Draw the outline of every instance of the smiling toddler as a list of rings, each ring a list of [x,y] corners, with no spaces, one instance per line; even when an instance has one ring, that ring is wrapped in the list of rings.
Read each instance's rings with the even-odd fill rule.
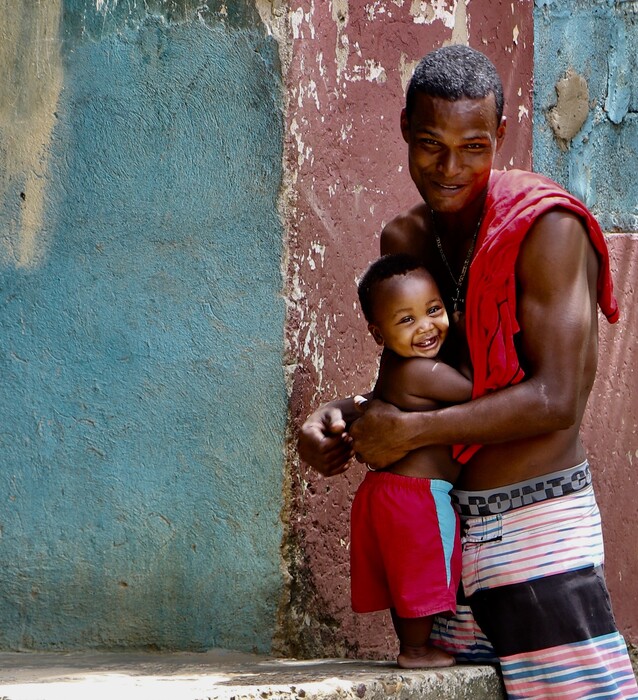
[[[351,585],[353,610],[360,613],[390,609],[400,645],[397,663],[405,668],[453,666],[454,657],[429,644],[434,614],[454,614],[460,573],[460,549],[458,517],[450,504],[450,491],[459,471],[447,446],[431,446],[415,450],[383,470],[369,471],[356,493],[351,513]],[[393,404],[404,411],[432,410],[447,404],[464,402],[471,398],[472,383],[468,378],[439,358],[450,329],[449,319],[435,280],[419,262],[407,255],[387,255],[373,263],[362,278],[358,290],[362,310],[373,338],[383,349],[378,376],[372,396]]]

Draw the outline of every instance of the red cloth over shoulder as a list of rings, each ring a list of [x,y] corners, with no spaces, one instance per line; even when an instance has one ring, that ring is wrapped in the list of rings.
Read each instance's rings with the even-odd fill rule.
[[[585,225],[600,262],[598,281],[598,304],[610,323],[615,323],[619,317],[618,305],[614,297],[607,245],[599,224],[582,202],[546,177],[526,171],[513,170],[509,171],[492,171],[476,252],[469,271],[466,311],[466,331],[474,373],[473,398],[477,398],[496,390],[519,383],[525,377],[514,346],[514,336],[520,330],[516,316],[516,291],[515,266],[521,243],[537,218],[550,210],[560,208],[572,211],[580,217]],[[464,464],[480,449],[481,445],[454,445],[453,456]]]

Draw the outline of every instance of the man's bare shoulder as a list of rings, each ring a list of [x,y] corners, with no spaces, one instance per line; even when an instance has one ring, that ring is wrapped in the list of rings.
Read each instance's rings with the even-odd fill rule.
[[[557,208],[544,213],[534,223],[523,242],[517,259],[516,272],[520,291],[526,287],[526,282],[535,283],[541,275],[549,270],[552,264],[562,270],[565,265],[587,259],[588,276],[595,282],[598,267],[595,253],[588,236],[585,224],[578,215],[565,209]],[[562,275],[545,275],[550,290],[559,290]]]
[[[420,203],[391,220],[382,230],[380,244],[381,254],[408,253],[412,255],[419,256],[423,253],[427,236],[429,219],[428,208],[425,203]]]

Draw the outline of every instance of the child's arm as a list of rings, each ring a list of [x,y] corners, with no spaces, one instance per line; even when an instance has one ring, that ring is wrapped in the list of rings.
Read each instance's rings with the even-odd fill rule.
[[[472,382],[451,366],[439,361],[426,358],[405,358],[393,363],[391,368],[387,367],[387,375],[380,378],[375,395],[392,403],[399,408],[410,411],[421,410],[430,410],[437,407],[442,403],[451,404],[462,403],[470,400],[472,395]]]

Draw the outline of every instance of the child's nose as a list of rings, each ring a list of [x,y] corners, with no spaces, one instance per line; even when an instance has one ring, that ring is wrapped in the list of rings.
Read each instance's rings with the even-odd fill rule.
[[[433,326],[431,318],[427,316],[421,318],[419,324],[419,329],[424,331],[426,330],[430,330]]]

